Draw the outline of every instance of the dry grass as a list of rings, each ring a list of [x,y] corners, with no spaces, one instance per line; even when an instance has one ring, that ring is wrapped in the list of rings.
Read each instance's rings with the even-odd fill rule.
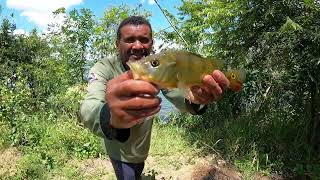
[[[11,177],[12,177],[18,172],[17,165],[18,160],[21,158],[21,154],[19,152],[16,148],[10,148],[0,151],[0,179],[8,179]]]
[[[191,156],[186,154],[182,154],[179,156],[175,155],[171,156],[149,156],[147,160],[143,175],[143,180],[223,180],[239,180],[243,179],[241,173],[232,166],[227,164],[224,160],[219,159],[214,155],[203,157]],[[78,159],[69,160],[63,168],[62,168],[49,174],[50,179],[68,179],[72,178],[89,179],[116,180],[111,163],[108,159],[94,158],[95,159],[77,160]],[[17,163],[22,157],[21,153],[15,148],[9,148],[0,152],[0,179],[9,179],[15,176],[18,172]],[[268,180],[273,178],[261,174],[257,174],[251,179],[258,180]],[[277,179],[283,179],[278,177]]]
[[[112,180],[116,180],[116,178],[110,161],[106,159],[96,158],[92,159],[78,160],[77,159],[69,160],[64,167],[57,172],[53,172],[51,175],[50,179],[72,179],[76,178],[83,179],[91,179]]]
[[[168,180],[174,179],[175,180],[201,180],[220,179],[237,180],[241,180],[242,178],[241,174],[237,170],[231,166],[227,165],[226,161],[219,160],[213,155],[205,157],[195,157],[197,156],[189,157],[187,156],[173,157],[173,155],[169,161],[174,162],[166,165],[167,166],[158,166],[162,163],[163,159],[167,159],[169,157],[149,157],[146,163],[145,174],[149,175],[147,179],[152,179],[151,175],[155,176],[153,179]]]

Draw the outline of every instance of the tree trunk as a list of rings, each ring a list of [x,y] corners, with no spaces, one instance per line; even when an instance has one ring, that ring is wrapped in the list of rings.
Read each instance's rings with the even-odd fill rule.
[[[320,94],[319,87],[317,87],[316,83],[312,81],[311,81],[310,85],[311,95],[311,132],[310,141],[312,146],[316,151],[320,151]]]

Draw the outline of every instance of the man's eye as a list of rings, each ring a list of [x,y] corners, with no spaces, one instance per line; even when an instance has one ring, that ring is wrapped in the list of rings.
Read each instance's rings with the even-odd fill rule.
[[[126,43],[134,43],[136,40],[133,38],[128,38],[123,41]]]
[[[146,38],[142,38],[138,40],[143,44],[146,44],[150,42],[150,39]]]
[[[144,44],[146,44],[150,42],[151,40],[148,38],[144,38],[144,37],[136,39],[137,38],[131,37],[133,38],[127,38],[123,40],[123,42],[128,43],[136,43],[134,42],[139,41],[139,43]]]

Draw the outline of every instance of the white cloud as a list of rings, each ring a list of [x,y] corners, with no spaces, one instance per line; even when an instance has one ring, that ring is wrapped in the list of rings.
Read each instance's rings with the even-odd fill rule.
[[[152,5],[156,3],[155,2],[154,0],[148,0],[148,3]]]
[[[15,29],[13,33],[15,35],[30,35],[23,29]]]
[[[152,5],[156,3],[155,2],[154,0],[148,0],[148,4]],[[146,0],[141,0],[141,3],[144,3],[145,1]]]
[[[36,24],[41,28],[45,28],[49,23],[56,22],[52,14],[52,12],[58,9],[59,8],[63,7],[67,9],[71,7],[72,6],[77,5],[83,2],[83,0],[7,0],[6,3],[7,7],[10,8],[22,11],[19,16],[25,16],[30,21],[35,23]]]

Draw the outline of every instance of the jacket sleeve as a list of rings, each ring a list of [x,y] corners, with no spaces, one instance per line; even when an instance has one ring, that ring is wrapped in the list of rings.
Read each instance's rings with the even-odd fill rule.
[[[100,115],[101,111],[105,104],[105,94],[106,84],[107,80],[112,78],[108,72],[108,69],[104,67],[105,65],[101,62],[99,62],[93,66],[89,72],[87,92],[87,94],[85,98],[81,103],[80,108],[80,119],[84,126],[90,130],[95,134],[101,137],[105,137],[105,136],[101,128],[100,121]],[[111,118],[109,117],[104,117],[107,118]]]
[[[122,142],[126,141],[129,137],[130,129],[115,129],[110,126],[110,113],[109,108],[105,101],[106,84],[108,80],[112,79],[113,75],[112,71],[104,62],[99,62],[93,66],[89,72],[89,80],[87,90],[87,94],[85,98],[82,102],[80,106],[80,119],[84,126],[90,130],[94,134],[103,138],[113,139],[114,138]]]
[[[184,92],[180,90],[176,89],[172,90],[163,89],[162,92],[165,97],[178,109],[182,112],[187,112],[193,115],[199,115],[204,114],[207,108],[207,105],[203,105],[195,104],[191,102],[187,99],[184,96]]]

